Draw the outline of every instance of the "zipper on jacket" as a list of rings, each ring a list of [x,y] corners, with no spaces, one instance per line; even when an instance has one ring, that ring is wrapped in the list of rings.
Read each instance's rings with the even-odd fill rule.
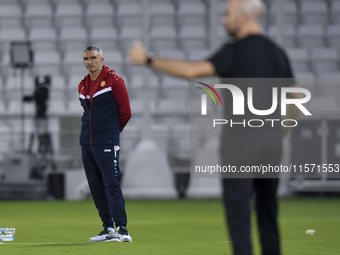
[[[90,145],[92,145],[92,132],[91,117],[91,111],[89,111],[89,117],[90,131]]]

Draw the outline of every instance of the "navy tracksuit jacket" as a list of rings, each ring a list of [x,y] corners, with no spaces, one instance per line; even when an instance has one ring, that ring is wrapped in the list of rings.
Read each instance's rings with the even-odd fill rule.
[[[123,79],[107,66],[103,66],[103,70],[96,80],[93,82],[88,74],[80,83],[78,89],[80,102],[84,110],[80,138],[80,142],[84,167],[90,190],[104,227],[113,227],[114,221],[117,226],[126,226],[127,221],[124,198],[120,186],[119,151],[120,146],[119,136],[131,116],[131,112],[128,94]]]

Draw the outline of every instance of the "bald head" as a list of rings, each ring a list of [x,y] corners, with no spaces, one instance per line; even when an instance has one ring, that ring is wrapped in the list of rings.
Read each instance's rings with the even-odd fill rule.
[[[237,36],[240,31],[248,28],[249,27],[256,27],[256,26],[260,28],[260,21],[262,16],[265,11],[264,5],[261,0],[231,0],[227,2],[226,9],[226,14],[224,18],[223,17],[223,22],[228,32],[232,36]]]
[[[260,0],[232,0],[236,2],[237,2],[238,6],[239,7],[241,11],[248,13],[250,17],[254,22],[258,22],[259,23],[262,16],[265,10],[263,2]]]

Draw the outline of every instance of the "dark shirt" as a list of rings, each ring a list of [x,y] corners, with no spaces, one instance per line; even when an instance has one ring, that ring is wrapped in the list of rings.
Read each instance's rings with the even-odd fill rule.
[[[235,85],[241,89],[243,93],[245,101],[245,115],[233,115],[232,110],[232,106],[233,99],[229,90],[225,89],[219,90],[223,95],[224,118],[230,120],[237,122],[247,121],[251,119],[281,119],[281,114],[280,93],[281,87],[287,87],[295,84],[289,61],[285,53],[274,42],[262,35],[252,35],[232,43],[227,43],[219,50],[208,59],[214,66],[217,74],[220,78],[232,78],[227,80],[221,79],[221,83],[226,83]],[[281,131],[282,127],[280,122],[276,122],[273,128],[272,123],[265,121],[264,127],[258,128],[243,127],[241,124],[234,127],[227,125],[223,129],[223,142],[226,138],[229,144],[239,141],[239,139],[247,137],[246,141],[253,142],[255,141],[247,138],[252,137],[258,141],[263,141],[270,137],[278,142],[281,142]],[[248,86],[253,88],[253,104],[255,109],[262,110],[271,109],[273,97],[272,91],[273,87],[278,87],[278,102],[276,111],[273,114],[265,116],[259,116],[252,113],[248,110],[247,101],[248,96],[247,90]]]
[[[208,59],[214,66],[218,76],[222,78],[293,78],[293,76],[289,61],[285,53],[273,42],[264,36],[260,35],[252,35],[233,43],[227,43],[216,53]]]

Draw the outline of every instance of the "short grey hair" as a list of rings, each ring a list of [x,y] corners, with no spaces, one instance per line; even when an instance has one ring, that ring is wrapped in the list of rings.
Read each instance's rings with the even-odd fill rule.
[[[98,47],[94,45],[90,45],[86,47],[83,52],[88,51],[95,50],[99,52],[102,57],[103,55],[102,50]]]

